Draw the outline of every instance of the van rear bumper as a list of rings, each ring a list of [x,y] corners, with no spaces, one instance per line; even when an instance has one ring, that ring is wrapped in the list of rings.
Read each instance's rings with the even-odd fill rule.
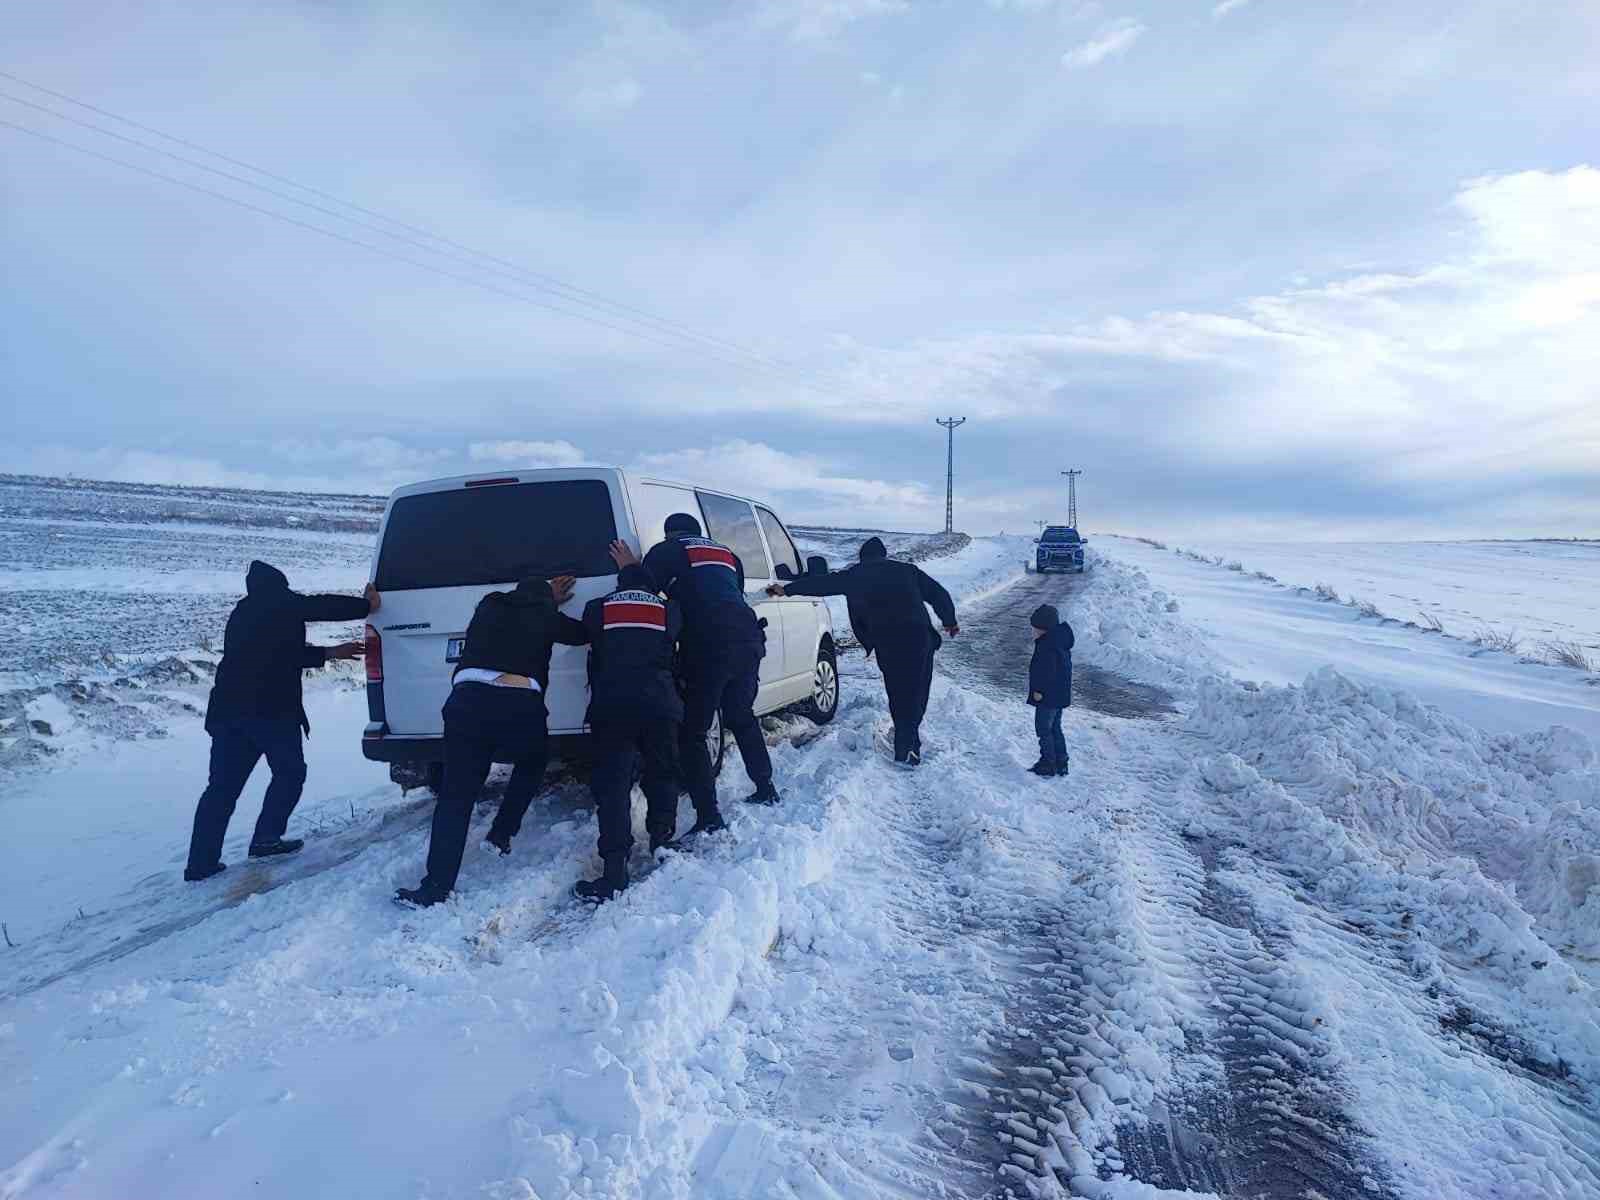
[[[418,764],[441,763],[445,760],[443,736],[411,736],[390,734],[369,727],[361,739],[363,756],[370,761],[394,764]],[[591,738],[587,732],[552,733],[547,740],[550,759],[584,758]]]

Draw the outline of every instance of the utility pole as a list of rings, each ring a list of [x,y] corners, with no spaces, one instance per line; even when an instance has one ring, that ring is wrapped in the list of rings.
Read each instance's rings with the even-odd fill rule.
[[[1084,473],[1081,469],[1070,469],[1060,473],[1069,478],[1069,504],[1068,525],[1074,529],[1078,527],[1077,517],[1075,487],[1076,477]]]
[[[963,417],[959,418],[948,418],[936,419],[936,423],[947,429],[947,496],[945,533],[953,533],[953,434],[955,428],[966,422],[967,418]]]

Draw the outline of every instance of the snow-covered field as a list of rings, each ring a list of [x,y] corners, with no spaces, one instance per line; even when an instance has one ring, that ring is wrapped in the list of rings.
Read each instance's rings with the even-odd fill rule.
[[[1243,572],[1205,561],[1130,539],[1105,537],[1097,545],[1140,569],[1158,586],[1182,596],[1187,620],[1206,633],[1214,658],[1240,678],[1275,684],[1297,683],[1321,666],[1331,665],[1355,679],[1412,693],[1458,717],[1493,731],[1536,731],[1560,723],[1600,743],[1600,674],[1531,660],[1527,652],[1497,649],[1451,632],[1468,633],[1469,620],[1452,617],[1443,634],[1427,629],[1420,621],[1363,615],[1357,607],[1315,595],[1315,582],[1323,582],[1347,599],[1356,567],[1338,575],[1331,564],[1318,564],[1319,577],[1307,585],[1288,575],[1276,583],[1253,576],[1247,560]],[[1544,566],[1526,566],[1517,588],[1528,589],[1527,577],[1545,577],[1547,596],[1527,602],[1528,610],[1564,614],[1559,631],[1549,617],[1551,631],[1591,646],[1600,642],[1593,594],[1600,571],[1587,570],[1570,546],[1556,543],[1521,543],[1550,558]],[[1505,598],[1506,580],[1485,575],[1477,593],[1457,592],[1453,603],[1483,624],[1495,623]],[[1418,561],[1439,560],[1445,553],[1439,545],[1421,546]],[[1448,575],[1458,584],[1468,571],[1460,567]],[[1469,544],[1459,554],[1470,561],[1478,551]]]
[[[1466,654],[1447,671],[1428,635],[1133,543],[1100,539],[1085,577],[1023,577],[1024,539],[983,539],[924,564],[960,597],[963,637],[941,656],[919,773],[898,772],[873,747],[888,717],[872,664],[847,656],[844,707],[835,723],[768,722],[784,805],[745,811],[736,754],[721,781],[733,832],[695,855],[670,856],[618,901],[590,914],[562,900],[592,861],[595,825],[579,780],[555,776],[509,858],[470,854],[457,898],[424,914],[396,911],[387,897],[420,871],[428,809],[358,757],[363,703],[353,674],[312,687],[311,780],[294,829],[314,837],[297,861],[236,867],[206,886],[178,882],[188,818],[205,770],[199,680],[149,681],[139,695],[160,738],[120,738],[52,690],[65,748],[10,774],[0,912],[16,945],[0,961],[0,1197],[229,1196],[796,1198],[1055,1197],[1590,1197],[1599,1195],[1600,776],[1589,737],[1550,725],[1586,720],[1581,673]],[[1047,597],[1074,623],[1084,689],[1067,718],[1071,779],[1033,778],[1032,714],[1021,702],[1029,609]],[[810,543],[842,563],[852,533]],[[241,835],[260,798],[258,780],[236,819]]]

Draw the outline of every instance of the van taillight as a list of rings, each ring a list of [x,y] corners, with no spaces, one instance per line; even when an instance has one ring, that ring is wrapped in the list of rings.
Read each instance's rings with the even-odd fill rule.
[[[495,477],[470,480],[463,485],[468,488],[487,486],[493,486],[519,483],[520,479],[516,477]]]
[[[380,635],[370,623],[365,628],[365,654],[366,678],[369,683],[381,683],[383,679],[382,644]]]

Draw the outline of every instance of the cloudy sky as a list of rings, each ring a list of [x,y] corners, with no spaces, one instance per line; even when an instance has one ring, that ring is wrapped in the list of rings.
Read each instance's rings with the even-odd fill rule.
[[[1318,537],[1600,534],[1600,5],[1497,0],[1132,2],[845,0],[624,3],[63,3],[13,6],[0,23],[0,469],[162,481],[362,490],[491,467],[599,461],[638,465],[775,499],[789,518],[927,528],[942,522],[944,437],[935,416],[968,416],[958,435],[958,525],[1015,531],[1065,509],[1059,470],[1079,466],[1085,527],[1143,533]]]

